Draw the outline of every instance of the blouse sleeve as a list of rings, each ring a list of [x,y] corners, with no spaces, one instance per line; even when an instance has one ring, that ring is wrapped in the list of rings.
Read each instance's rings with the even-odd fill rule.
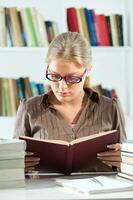
[[[26,99],[25,99],[21,101],[18,109],[16,118],[15,123],[14,133],[13,137],[16,138],[20,137],[18,136],[26,135],[30,135],[31,131],[30,123],[29,118],[29,116],[26,109]]]
[[[119,130],[120,134],[120,143],[121,143],[125,142],[127,138],[125,128],[125,119],[122,108],[119,101],[115,99],[113,99],[113,127],[114,125],[113,129],[115,129]]]

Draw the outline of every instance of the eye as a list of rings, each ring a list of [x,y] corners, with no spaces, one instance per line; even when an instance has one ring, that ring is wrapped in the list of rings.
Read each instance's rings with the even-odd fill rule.
[[[54,81],[59,81],[61,79],[60,75],[56,74],[47,74],[48,79]]]
[[[66,81],[70,83],[77,83],[81,81],[80,77],[74,76],[68,76],[67,78],[66,76]]]

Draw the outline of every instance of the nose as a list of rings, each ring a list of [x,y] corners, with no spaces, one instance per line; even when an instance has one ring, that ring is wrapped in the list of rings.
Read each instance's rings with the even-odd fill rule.
[[[66,82],[63,78],[60,82],[59,80],[59,89],[63,90],[67,88],[68,87]]]

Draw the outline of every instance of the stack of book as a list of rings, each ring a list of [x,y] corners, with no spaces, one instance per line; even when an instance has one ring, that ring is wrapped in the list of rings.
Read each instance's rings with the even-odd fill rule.
[[[125,178],[127,178],[133,180],[133,143],[127,143],[129,142],[125,143],[124,143],[122,147],[121,157],[122,157],[121,169],[121,173],[119,173],[119,175]]]
[[[24,187],[25,183],[24,170],[24,161],[25,149],[26,147],[25,142],[17,139],[0,139],[0,188],[5,188],[20,187]]]

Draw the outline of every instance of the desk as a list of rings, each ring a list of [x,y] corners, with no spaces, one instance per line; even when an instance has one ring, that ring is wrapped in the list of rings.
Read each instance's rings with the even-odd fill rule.
[[[70,199],[70,200],[75,199],[75,200],[88,199],[92,200],[96,199],[100,200],[107,199],[105,200],[118,199],[133,199],[133,191],[112,193],[104,194],[91,195],[85,196],[87,195],[78,192],[72,189],[67,188],[59,186],[57,183],[58,179],[65,179],[68,177],[61,175],[52,175],[34,176],[33,175],[28,178],[27,178],[25,182],[26,182],[25,188],[7,189],[0,190],[0,200],[46,200],[53,199],[57,200]]]

